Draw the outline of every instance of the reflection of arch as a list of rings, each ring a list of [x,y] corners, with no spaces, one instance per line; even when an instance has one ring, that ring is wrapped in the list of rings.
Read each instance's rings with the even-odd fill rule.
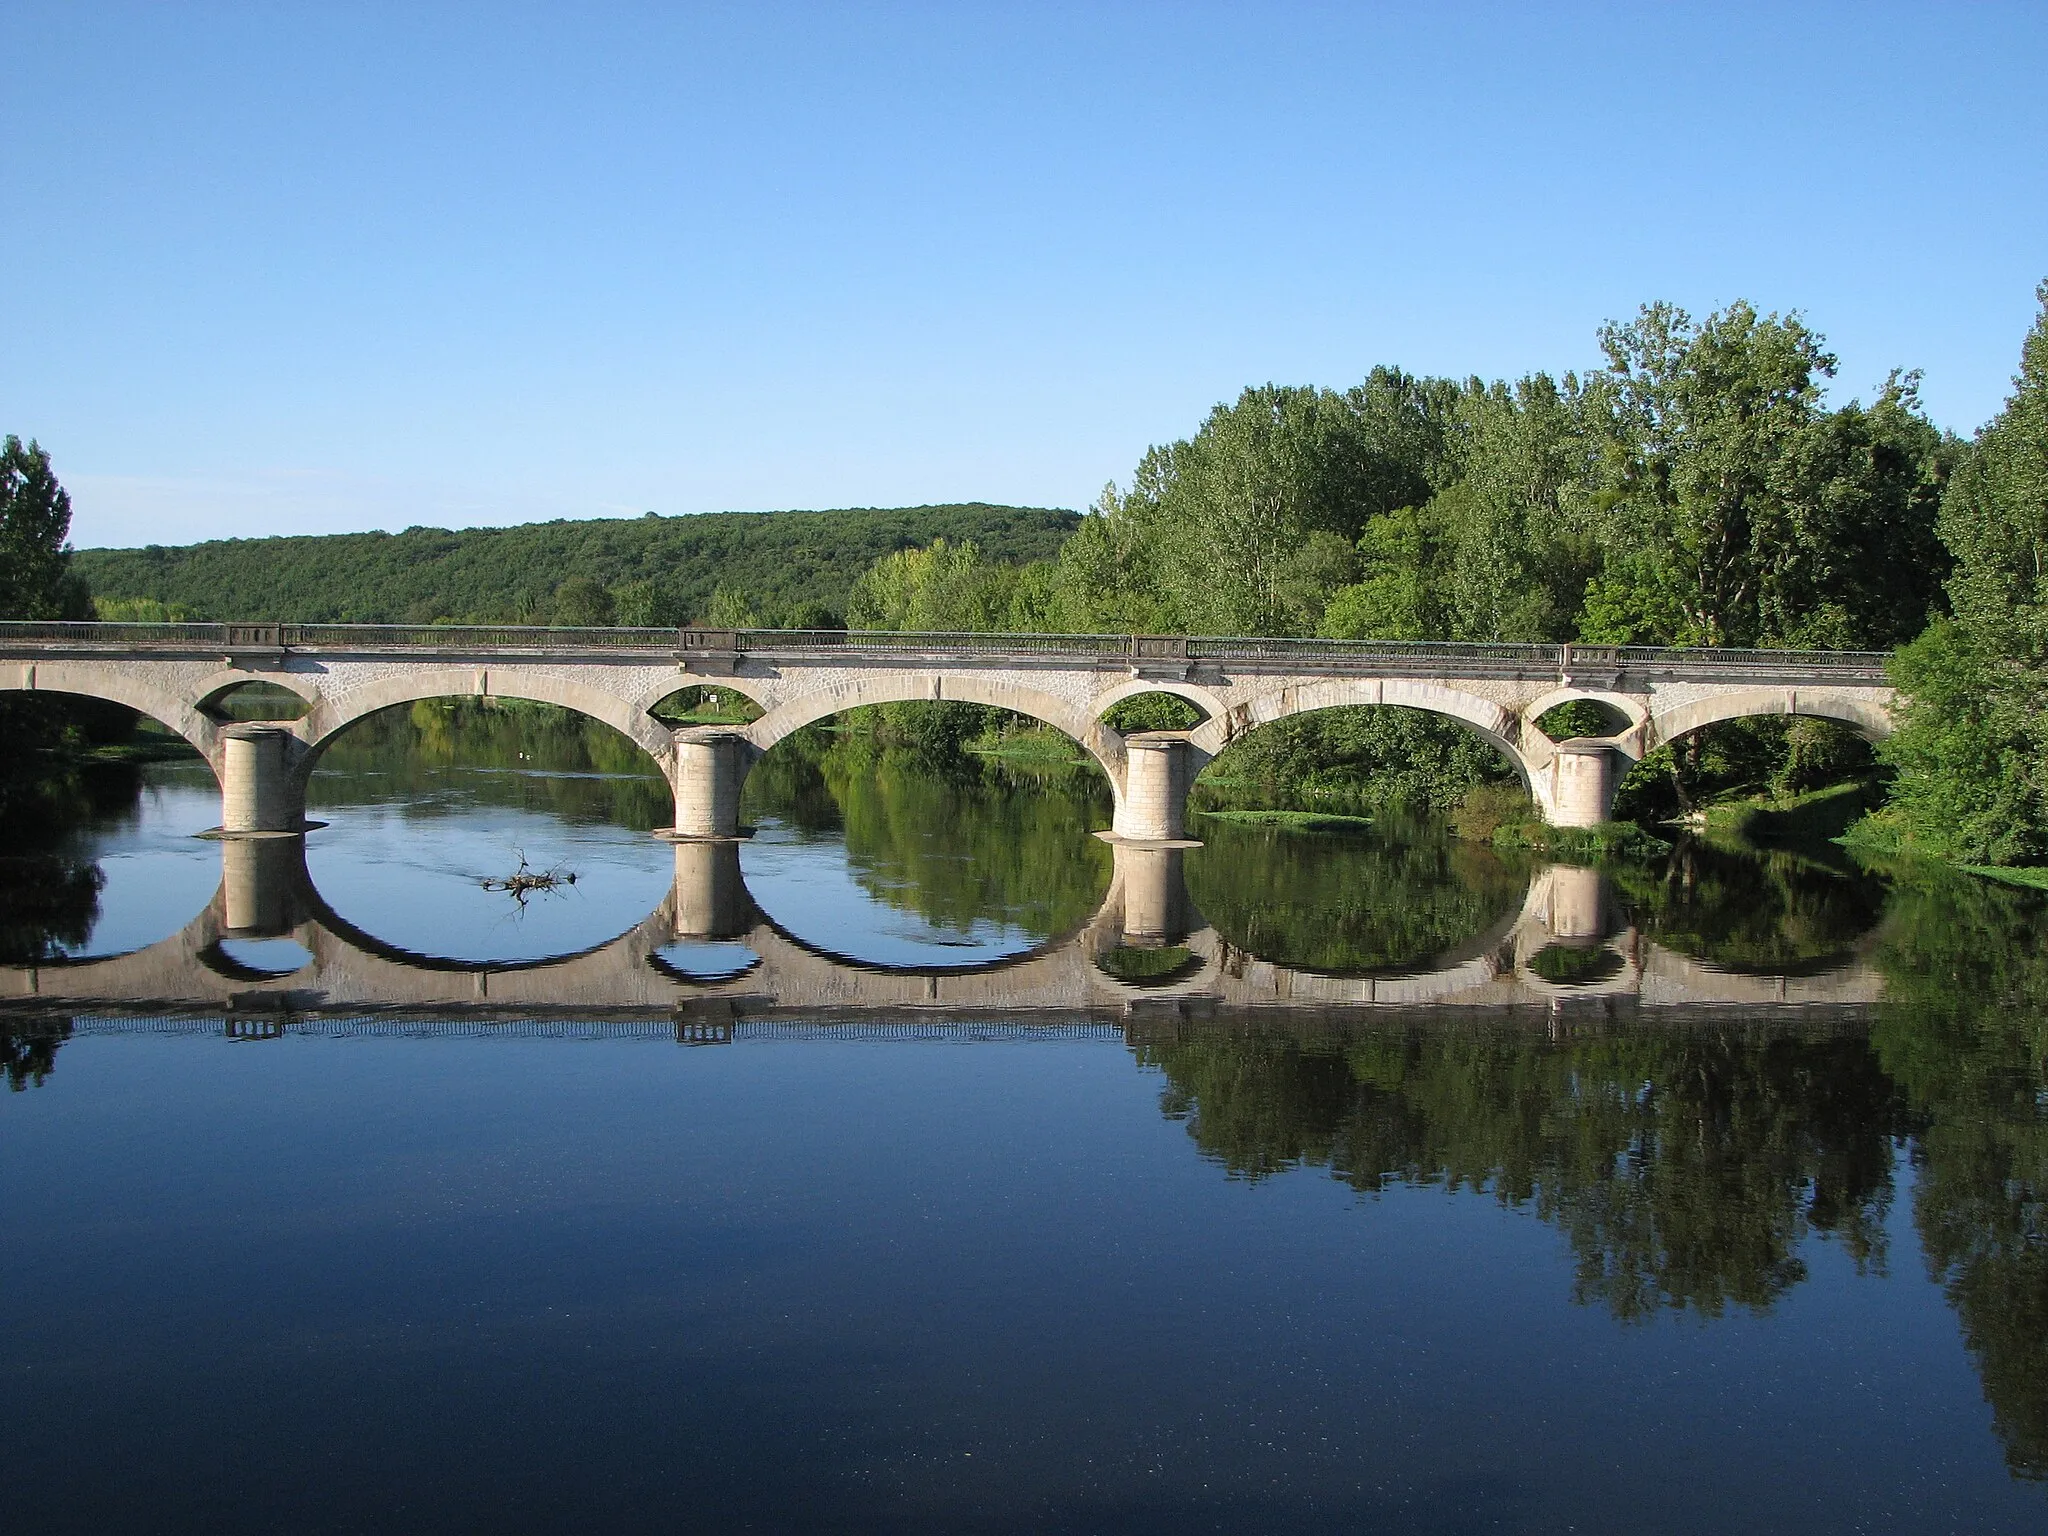
[[[65,662],[39,662],[30,667],[0,669],[0,690],[68,694],[102,700],[133,708],[183,737],[205,757],[211,767],[215,764],[218,728],[215,722],[178,695],[139,680],[121,668],[69,661]]]
[[[376,712],[424,700],[448,697],[502,697],[550,704],[593,718],[613,728],[643,750],[667,773],[674,757],[672,731],[650,717],[636,702],[550,670],[494,666],[487,667],[423,669],[382,677],[332,698],[321,694],[310,713],[290,727],[307,747],[294,771],[301,787],[319,757],[347,727]]]
[[[1632,997],[1637,1005],[1868,1003],[1881,991],[1881,975],[1866,957],[1875,935],[1860,941],[1851,963],[1743,974],[1663,948],[1622,923],[1597,896],[1597,872],[1567,872],[1587,887],[1574,902],[1555,871],[1541,871],[1508,934],[1497,924],[1414,972],[1340,976],[1274,963],[1237,948],[1190,911],[1196,929],[1176,937],[1191,959],[1168,977],[1131,982],[1107,974],[1095,961],[1129,937],[1128,893],[1120,877],[1091,918],[1022,952],[959,966],[899,966],[854,960],[803,940],[758,913],[732,939],[760,958],[737,976],[683,979],[659,961],[658,951],[677,940],[677,891],[626,933],[583,950],[526,961],[467,961],[424,956],[379,940],[337,916],[301,876],[303,864],[285,875],[295,898],[276,932],[262,936],[228,929],[228,884],[181,931],[145,949],[120,956],[0,968],[0,998],[46,1005],[127,1002],[152,1011],[182,1005],[236,1008],[538,1010],[553,1018],[578,1009],[666,1011],[705,1002],[748,1012],[940,1008],[995,1013],[1172,1004],[1175,1008],[1265,1010],[1441,1005],[1493,1007]],[[313,957],[290,975],[248,972],[217,951],[229,936],[293,938]],[[1624,963],[1588,984],[1548,982],[1530,969],[1533,956],[1558,941],[1586,951],[1610,951]]]
[[[1005,709],[1035,719],[1067,735],[1095,758],[1121,793],[1126,750],[1122,738],[1095,718],[1089,708],[1036,688],[973,674],[925,674],[891,673],[857,679],[777,705],[748,727],[733,727],[763,752],[803,726],[855,707],[903,702],[964,702]]]
[[[1846,724],[1873,743],[1886,739],[1895,729],[1887,708],[1868,699],[1827,692],[1778,688],[1747,690],[1700,699],[1653,716],[1649,723],[1646,746],[1651,749],[1678,740],[1699,729],[1733,719],[1764,716],[1796,716],[1831,719]]]
[[[1209,720],[1189,733],[1190,741],[1205,760],[1254,729],[1284,718],[1332,708],[1382,706],[1409,708],[1458,721],[1493,746],[1508,760],[1526,787],[1531,787],[1529,768],[1518,748],[1522,727],[1517,714],[1497,702],[1440,684],[1389,678],[1383,679],[1326,679],[1274,689]]]

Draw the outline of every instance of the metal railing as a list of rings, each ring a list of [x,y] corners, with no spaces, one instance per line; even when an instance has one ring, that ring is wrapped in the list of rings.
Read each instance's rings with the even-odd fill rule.
[[[880,657],[943,656],[1059,658],[1132,664],[1222,662],[1387,668],[1418,663],[1456,670],[1533,670],[1593,673],[1638,670],[1882,676],[1889,656],[1880,652],[1621,646],[1538,643],[1485,643],[1108,634],[1046,634],[677,628],[556,628],[536,626],[50,622],[0,621],[0,651],[46,653],[65,650],[223,654],[299,651],[354,653],[426,652],[439,653],[656,653],[664,656],[835,653]]]

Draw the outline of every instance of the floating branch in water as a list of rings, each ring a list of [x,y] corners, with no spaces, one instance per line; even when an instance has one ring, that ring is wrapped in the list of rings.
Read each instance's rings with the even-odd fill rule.
[[[512,875],[501,877],[483,877],[480,882],[485,890],[508,892],[523,906],[529,894],[536,891],[552,891],[562,886],[575,885],[577,877],[573,871],[564,871],[559,864],[547,870],[537,871],[531,868],[522,849],[519,853],[519,867]]]

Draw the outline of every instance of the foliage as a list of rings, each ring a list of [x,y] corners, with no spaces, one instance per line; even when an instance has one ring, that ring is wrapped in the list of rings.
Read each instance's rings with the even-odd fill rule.
[[[914,754],[876,750],[866,736],[811,730],[796,732],[767,754],[748,779],[745,804],[749,817],[772,816],[809,831],[842,827],[854,879],[875,898],[938,926],[964,931],[993,917],[1041,938],[1071,931],[1095,913],[1108,888],[1112,855],[1107,845],[1087,833],[1108,819],[1107,785],[1092,768],[1064,770],[1054,781],[1061,793],[1047,794],[1045,781],[1000,759],[963,758],[941,768]]]
[[[545,810],[572,822],[604,822],[647,830],[673,823],[673,795],[666,778],[639,747],[611,727],[580,713],[537,702],[459,697],[416,701],[369,715],[338,736],[322,755],[308,795],[315,806],[332,796],[345,803],[367,799],[406,802],[417,816],[435,816],[443,807],[441,769],[500,769],[467,777],[463,791],[468,801]],[[546,762],[547,772],[530,772],[533,762]]]
[[[1797,845],[1811,847],[1830,843],[1841,837],[1855,821],[1882,802],[1884,787],[1878,776],[1841,781],[1816,790],[1784,798],[1766,797],[1720,803],[1708,809],[1705,826],[1710,833],[1730,836],[1753,846]]]
[[[1552,826],[1534,818],[1500,824],[1490,837],[1494,847],[1505,850],[1524,850],[1555,858],[1593,862],[1658,859],[1669,853],[1673,846],[1630,822],[1608,822],[1589,827]]]
[[[70,1037],[73,1027],[69,1020],[19,1018],[0,1015],[0,1068],[10,1089],[16,1091],[43,1084],[54,1069],[57,1047]]]
[[[1268,809],[1209,810],[1198,813],[1207,820],[1242,826],[1262,826],[1303,833],[1314,833],[1354,831],[1373,825],[1372,818],[1329,813]]]
[[[1318,711],[1277,720],[1239,738],[1216,757],[1197,780],[1195,803],[1206,808],[1224,802],[1321,810],[1368,810],[1393,804],[1446,813],[1479,784],[1511,782],[1515,773],[1500,752],[1455,722],[1420,711],[1393,706],[1358,706]]]
[[[1785,851],[1759,854],[1686,840],[1661,860],[1617,865],[1608,872],[1640,933],[1666,948],[1735,971],[1793,974],[1823,970],[1845,963],[1882,918],[1887,893],[1881,879]]]
[[[1899,769],[1893,804],[1897,825],[1910,846],[1937,857],[1982,864],[2030,864],[2048,861],[2048,282],[2037,291],[2042,308],[2023,347],[2021,369],[2005,408],[1977,437],[1941,505],[1940,534],[1957,561],[1947,587],[1955,621],[1936,624],[1894,658],[1893,677],[1905,696],[1899,732],[1885,745],[1884,757]]]
[[[1915,375],[1893,375],[1873,408],[1826,412],[1820,382],[1835,372],[1835,359],[1798,316],[1764,316],[1740,302],[1696,325],[1684,311],[1659,303],[1600,333],[1609,366],[1588,378],[1586,403],[1600,446],[1604,568],[1589,586],[1581,633],[1589,640],[1705,645],[1815,644],[1884,646],[1912,634],[1935,599],[1940,566],[1930,530],[1939,486],[1951,457],[1920,411]]]
[[[81,863],[54,855],[31,854],[0,857],[0,965],[36,965],[84,944],[99,913],[99,896],[105,877],[97,865]]]
[[[68,541],[71,501],[54,474],[48,452],[11,434],[0,443],[0,620],[65,620],[91,617],[89,590],[73,568]],[[64,701],[9,693],[0,702],[0,836],[57,812],[65,796],[56,781],[66,770],[52,758],[62,747],[83,745],[88,737],[117,740],[132,730],[134,715],[113,705],[71,709]]]
[[[1074,513],[973,504],[888,510],[867,509],[551,522],[503,529],[439,530],[218,541],[186,547],[79,551],[73,563],[96,591],[114,599],[150,599],[204,619],[321,622],[568,622],[597,612],[661,627],[709,618],[719,587],[739,596],[765,622],[829,628],[861,573],[879,557],[934,541],[975,542],[1001,563],[1014,564],[1052,556],[1077,522]]]
[[[67,544],[71,515],[70,497],[55,477],[48,453],[33,441],[26,445],[10,434],[0,444],[0,618],[56,620],[90,617],[90,599],[85,586],[72,569],[72,554]]]

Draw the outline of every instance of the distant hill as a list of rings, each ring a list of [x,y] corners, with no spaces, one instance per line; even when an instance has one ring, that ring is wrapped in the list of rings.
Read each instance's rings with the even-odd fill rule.
[[[189,546],[78,550],[74,567],[99,599],[152,599],[194,619],[323,622],[592,622],[615,615],[622,622],[681,623],[707,618],[719,589],[727,615],[739,599],[763,622],[813,622],[843,614],[851,585],[877,558],[940,538],[975,542],[990,559],[1017,563],[1050,557],[1080,520],[1074,512],[977,504],[906,508],[713,514],[546,523],[462,532],[418,527],[399,532],[216,541]]]

